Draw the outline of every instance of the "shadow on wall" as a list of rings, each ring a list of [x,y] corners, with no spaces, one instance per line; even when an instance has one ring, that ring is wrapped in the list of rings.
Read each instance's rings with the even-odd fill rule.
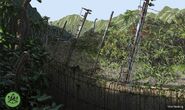
[[[108,80],[94,78],[86,75],[81,71],[79,67],[67,67],[58,63],[54,62],[50,64],[49,64],[46,71],[47,72],[50,79],[50,87],[48,91],[58,102],[63,103],[67,109],[68,110],[172,110],[168,107],[173,107],[175,106],[180,108],[177,110],[183,110],[182,106],[183,107],[185,107],[185,92],[183,91],[177,92],[179,91],[173,91],[168,89],[146,88],[140,86],[136,87],[125,85],[121,83],[108,81]]]

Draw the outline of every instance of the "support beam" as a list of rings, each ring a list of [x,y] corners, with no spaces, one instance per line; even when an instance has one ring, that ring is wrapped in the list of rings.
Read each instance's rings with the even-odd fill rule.
[[[61,34],[59,29],[58,32],[59,30],[59,34],[60,33],[58,38],[57,39],[55,47],[56,45],[56,47],[53,53],[54,57],[58,49],[60,42],[61,40],[62,42],[63,35],[67,22],[66,20],[65,22],[62,29],[61,30]]]
[[[61,39],[62,39],[64,34],[63,34],[67,24],[67,22],[66,20],[61,31]]]
[[[108,30],[110,26],[110,24],[112,20],[114,12],[113,10],[112,13],[111,13],[109,21],[107,26],[104,32],[104,34],[102,38],[102,40],[98,49],[98,52],[96,57],[95,62],[93,66],[93,73],[94,73],[98,62],[101,50],[103,47],[104,42],[105,42]]]
[[[72,55],[76,45],[78,38],[79,38],[84,25],[87,17],[89,13],[90,15],[92,11],[92,10],[84,8],[81,8],[85,11],[86,11],[84,15],[83,14],[83,19],[82,19],[77,31],[75,38],[73,39],[72,40],[68,55],[65,62],[66,65],[70,65],[69,64],[71,60]]]
[[[126,80],[127,84],[130,80],[130,75],[132,74],[133,64],[135,60],[135,55],[136,57],[138,47],[140,43],[141,37],[141,32],[143,28],[145,19],[147,12],[148,6],[151,5],[150,0],[145,0],[143,4],[142,9],[141,17],[137,26],[137,28],[134,41],[133,47],[130,54],[128,64],[128,74],[126,76],[125,82]]]
[[[96,21],[98,20],[97,17],[94,21],[93,26],[93,32],[95,32],[96,26]]]

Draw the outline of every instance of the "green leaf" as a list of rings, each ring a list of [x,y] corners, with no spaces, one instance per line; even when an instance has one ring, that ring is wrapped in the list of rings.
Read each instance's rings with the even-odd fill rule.
[[[37,98],[38,101],[40,102],[53,98],[50,96],[48,96],[44,94],[44,95]]]
[[[40,95],[36,96],[31,96],[32,99],[38,99],[36,100],[40,102],[45,101],[52,98],[52,97],[45,94],[41,96]]]

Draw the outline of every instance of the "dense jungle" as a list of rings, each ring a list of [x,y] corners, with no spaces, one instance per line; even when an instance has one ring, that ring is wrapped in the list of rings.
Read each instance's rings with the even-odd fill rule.
[[[4,103],[5,95],[11,91],[17,91],[21,96],[21,104],[14,110],[67,110],[65,102],[56,101],[49,92],[50,88],[51,77],[47,73],[46,69],[48,64],[59,64],[61,68],[65,68],[65,71],[72,71],[76,69],[81,74],[98,79],[94,83],[101,85],[106,85],[105,81],[100,80],[120,81],[121,74],[128,70],[128,57],[133,46],[134,38],[137,28],[136,28],[140,18],[140,10],[129,10],[117,16],[114,16],[112,20],[104,43],[102,48],[99,46],[101,42],[108,20],[99,20],[98,19],[94,27],[94,21],[86,20],[80,36],[76,43],[75,48],[72,54],[70,62],[66,65],[67,54],[70,50],[70,46],[74,41],[75,35],[78,28],[79,22],[82,18],[80,15],[75,14],[67,16],[55,21],[50,21],[50,17],[40,15],[36,8],[31,6],[31,0],[1,0],[0,3],[0,110],[13,110]],[[132,85],[141,85],[161,87],[179,88],[184,89],[185,85],[185,9],[171,8],[166,6],[160,11],[155,13],[151,12],[147,13],[144,26],[141,35],[141,43],[140,43],[133,68],[133,73],[131,76]],[[97,64],[95,65],[97,54],[100,49],[100,54]],[[39,2],[42,4],[42,0],[36,0]],[[64,25],[67,20],[66,26],[64,30]]]

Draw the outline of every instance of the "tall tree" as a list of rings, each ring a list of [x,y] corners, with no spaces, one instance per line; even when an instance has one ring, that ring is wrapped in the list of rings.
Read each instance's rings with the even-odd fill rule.
[[[28,38],[29,32],[29,24],[28,11],[27,13],[28,9],[28,8],[30,4],[31,0],[21,0],[21,4],[20,11],[17,21],[17,30],[16,35],[19,40],[19,45],[21,49],[22,47],[22,46],[26,38],[27,36]],[[39,2],[41,2],[41,0],[36,0]]]

